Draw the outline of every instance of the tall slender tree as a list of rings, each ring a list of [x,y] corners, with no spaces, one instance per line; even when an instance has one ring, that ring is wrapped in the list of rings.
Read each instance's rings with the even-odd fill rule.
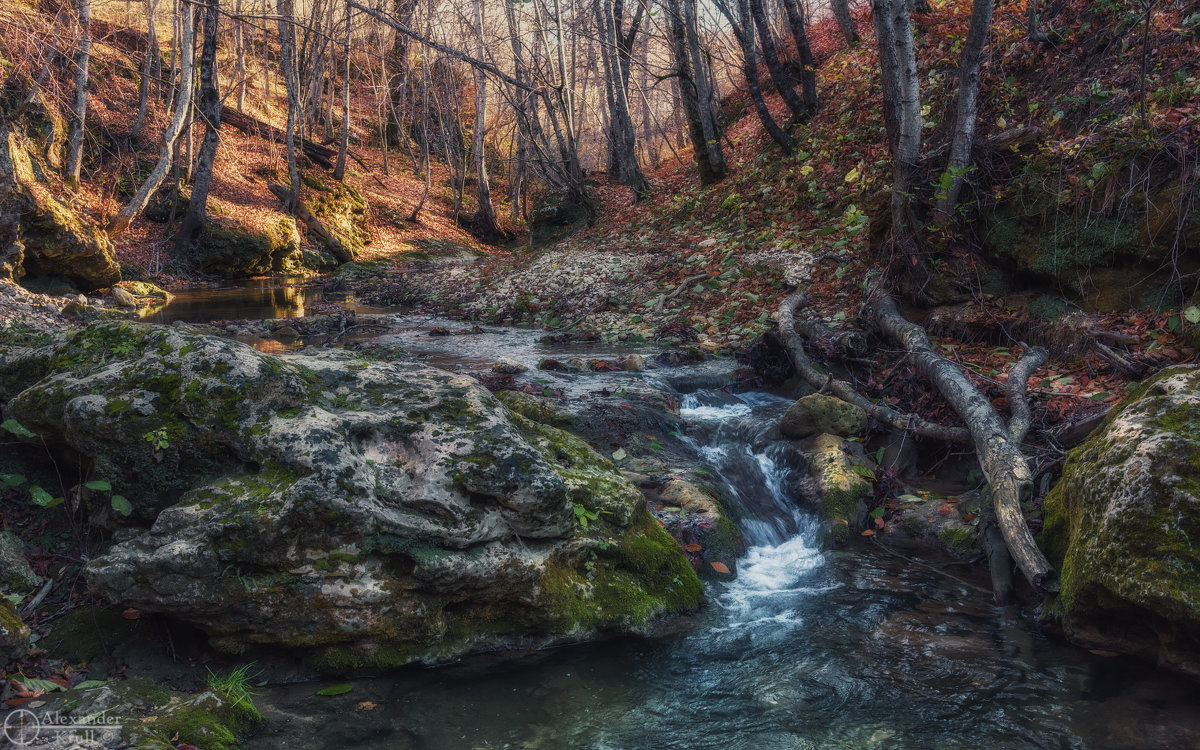
[[[609,117],[608,136],[610,167],[621,183],[633,188],[637,200],[649,195],[650,186],[641,169],[637,159],[637,142],[628,100],[629,67],[631,62],[631,51],[641,20],[644,6],[639,5],[627,33],[623,30],[624,0],[593,0],[595,20],[599,31],[600,47]]]
[[[278,18],[277,22],[280,40],[280,54],[287,99],[287,122],[285,138],[289,179],[289,190],[284,203],[289,211],[294,211],[299,197],[300,179],[297,163],[296,142],[296,127],[300,108],[299,93],[300,84],[295,57],[295,15],[294,0],[278,0]]]
[[[671,46],[675,69],[674,74],[678,78],[680,99],[693,149],[693,156],[703,185],[722,180],[729,173],[721,144],[722,132],[715,111],[715,103],[709,84],[706,58],[701,54],[697,26],[696,0],[663,0],[670,24]]]
[[[978,116],[978,98],[979,78],[983,55],[991,25],[994,5],[993,0],[975,0],[961,66],[952,140],[942,191],[938,198],[937,215],[939,223],[947,223],[951,220],[970,162],[970,157]]]
[[[485,136],[487,119],[487,79],[484,71],[477,67],[473,67],[475,87],[475,105],[474,127],[472,135],[472,154],[476,176],[476,190],[477,208],[474,220],[475,231],[482,238],[490,239],[499,235],[499,229],[495,212],[490,193],[490,185],[486,162]],[[476,58],[484,59],[484,37],[483,0],[474,0],[474,12],[476,39]]]
[[[187,211],[177,237],[177,244],[182,248],[189,248],[199,237],[206,221],[207,201],[211,185],[214,161],[220,142],[220,120],[222,105],[220,93],[216,58],[220,13],[220,0],[201,0],[203,16],[202,25],[204,36],[200,62],[200,91],[199,112],[204,124],[205,132],[193,175],[191,195]]]
[[[75,88],[67,146],[66,175],[68,183],[73,187],[78,187],[80,180],[88,94],[89,68],[91,37],[92,0],[79,0],[78,15],[79,40],[75,60]]]
[[[792,139],[779,125],[769,111],[762,92],[758,76],[758,64],[753,22],[749,15],[749,8],[747,0],[735,0],[737,8],[736,14],[730,6],[730,0],[715,0],[715,5],[725,17],[742,52],[742,69],[748,92],[757,115],[764,128],[785,154],[790,155],[794,150]]]
[[[194,9],[189,2],[180,3],[178,46],[180,65],[180,87],[174,99],[174,108],[172,118],[164,132],[159,159],[149,175],[134,195],[111,220],[106,228],[109,236],[116,236],[125,230],[136,216],[144,209],[150,198],[161,185],[173,163],[177,142],[182,131],[192,102],[194,50]]]

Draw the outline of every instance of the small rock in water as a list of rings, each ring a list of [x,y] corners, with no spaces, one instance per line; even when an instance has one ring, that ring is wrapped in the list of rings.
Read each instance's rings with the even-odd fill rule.
[[[625,361],[625,369],[628,371],[641,371],[645,370],[645,361],[643,356],[639,354],[630,354]]]
[[[495,361],[492,366],[492,371],[496,373],[514,375],[527,371],[528,367],[521,363],[508,358],[500,358]]]
[[[283,339],[294,339],[299,336],[299,332],[293,327],[289,325],[286,325],[281,327],[274,332],[276,338]]]
[[[452,334],[447,328],[441,327],[436,327],[431,329],[428,333],[429,336],[448,336]]]
[[[556,359],[544,358],[538,362],[537,368],[541,370],[566,372],[571,369],[565,364]]]
[[[567,360],[567,367],[573,371],[585,372],[589,370],[589,367],[586,361],[581,358],[576,357]]]

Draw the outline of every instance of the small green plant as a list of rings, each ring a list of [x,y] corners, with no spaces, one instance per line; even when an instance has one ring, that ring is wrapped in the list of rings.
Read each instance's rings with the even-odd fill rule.
[[[590,511],[582,505],[577,503],[573,503],[572,507],[579,523],[584,529],[588,528],[590,522],[595,521],[599,518],[600,512],[596,512]]]
[[[116,494],[112,494],[110,500],[110,504],[113,510],[123,516],[128,517],[133,512],[133,506],[127,499],[120,495]],[[84,483],[86,488],[95,492],[108,493],[112,493],[112,486],[110,482],[102,480],[94,480]]]
[[[239,707],[251,713],[261,720],[261,715],[254,703],[254,698],[263,693],[255,688],[261,686],[262,682],[256,682],[261,675],[261,670],[254,670],[254,662],[241,666],[222,676],[208,669],[207,686],[235,707]]]
[[[170,445],[166,428],[161,428],[147,433],[142,438],[150,444],[155,451],[162,451],[168,449]]]

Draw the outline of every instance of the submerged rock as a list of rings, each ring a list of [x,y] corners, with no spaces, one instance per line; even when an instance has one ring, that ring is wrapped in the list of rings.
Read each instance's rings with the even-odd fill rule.
[[[114,546],[87,565],[92,589],[125,606],[172,615],[206,630],[216,646],[235,651],[257,643],[312,649],[315,665],[331,669],[442,661],[478,649],[586,640],[604,631],[648,633],[659,618],[697,607],[704,591],[680,548],[650,516],[643,495],[617,473],[611,463],[572,435],[513,413],[471,379],[410,362],[367,360],[347,351],[271,357],[236,342],[172,328],[108,323],[65,336],[36,350],[0,354],[0,395],[6,414],[51,443],[75,450],[133,506],[127,517],[113,510],[107,493],[91,493],[92,520],[121,529]]]
[[[1049,603],[1048,614],[1059,621],[1069,636],[1085,645],[1151,657],[1162,665],[1200,677],[1200,367],[1174,367],[1149,380],[1117,407],[1096,434],[1068,455],[1061,480],[1046,498],[1043,542],[1051,558],[1061,567],[1061,593]]]
[[[871,473],[864,458],[851,452],[850,445],[835,435],[822,434],[812,437],[800,444],[822,508],[822,515],[827,525],[827,542],[843,543],[863,529],[867,509],[866,502],[873,497],[873,484],[862,475]]]

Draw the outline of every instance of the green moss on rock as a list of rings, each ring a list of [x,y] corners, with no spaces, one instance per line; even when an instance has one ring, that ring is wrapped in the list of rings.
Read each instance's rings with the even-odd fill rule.
[[[1098,433],[1068,455],[1062,478],[1045,500],[1045,524],[1040,542],[1050,558],[1060,568],[1061,591],[1047,609],[1071,636],[1084,643],[1150,656],[1173,668],[1200,676],[1200,544],[1200,428],[1200,368],[1178,367],[1167,370],[1139,387],[1114,409]]]

